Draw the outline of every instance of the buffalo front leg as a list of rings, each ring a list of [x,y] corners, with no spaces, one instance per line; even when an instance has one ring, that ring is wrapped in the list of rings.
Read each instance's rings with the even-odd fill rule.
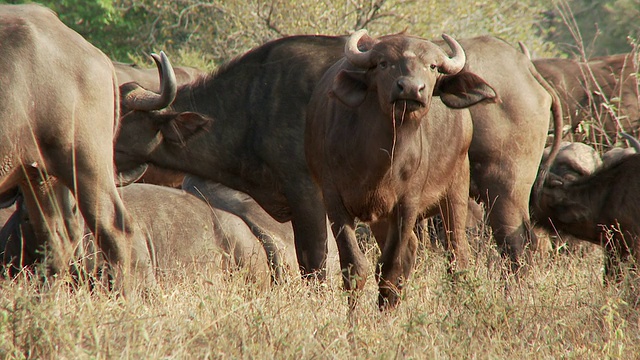
[[[417,217],[417,213],[414,209],[403,204],[397,205],[389,222],[389,227],[387,236],[381,256],[378,261],[376,275],[379,288],[378,306],[382,310],[395,308],[399,304],[401,292],[413,269],[415,264],[417,250],[418,240],[413,230]]]
[[[364,254],[358,244],[355,231],[355,218],[348,213],[341,200],[333,190],[329,189],[324,191],[326,208],[332,231],[336,240],[339,256],[344,287],[346,291],[362,290],[365,284],[368,271],[368,263]],[[351,293],[349,297],[349,303],[352,309],[356,304],[356,298],[355,293]]]
[[[294,233],[295,248],[300,271],[303,277],[310,279],[317,279],[323,282],[326,276],[327,242],[327,237],[326,214],[323,205],[320,191],[315,187],[293,191],[296,196],[287,196],[291,207],[292,215],[292,225]]]

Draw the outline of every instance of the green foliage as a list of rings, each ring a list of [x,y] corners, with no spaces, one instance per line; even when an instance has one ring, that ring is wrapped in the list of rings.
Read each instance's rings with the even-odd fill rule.
[[[547,18],[545,22],[550,31],[547,40],[556,43],[561,50],[568,54],[579,54],[582,46],[587,57],[606,55],[628,52],[632,50],[629,39],[637,39],[640,35],[640,0],[561,0],[556,2],[556,7],[550,11],[546,13]]]

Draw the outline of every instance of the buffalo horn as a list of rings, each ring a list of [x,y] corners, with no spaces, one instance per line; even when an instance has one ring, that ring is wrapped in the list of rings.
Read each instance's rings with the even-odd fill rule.
[[[348,61],[357,67],[370,68],[371,50],[363,52],[358,48],[358,44],[360,40],[365,36],[367,36],[367,29],[360,29],[352,34],[345,45],[345,55]]]
[[[629,145],[630,146],[635,149],[636,153],[640,153],[640,141],[633,136],[623,131],[619,134],[623,137],[628,141]]]
[[[443,34],[442,37],[449,46],[453,52],[453,55],[449,58],[445,58],[445,59],[440,67],[440,71],[443,73],[452,75],[460,72],[463,68],[465,64],[466,60],[466,56],[464,51],[461,45],[454,39],[447,34]]]
[[[158,94],[152,91],[140,87],[126,95],[125,101],[128,107],[132,109],[146,111],[159,110],[168,107],[175,99],[177,91],[177,84],[175,74],[170,62],[164,52],[160,51],[160,55],[154,54],[151,55],[155,62],[159,72],[160,86],[160,93]]]

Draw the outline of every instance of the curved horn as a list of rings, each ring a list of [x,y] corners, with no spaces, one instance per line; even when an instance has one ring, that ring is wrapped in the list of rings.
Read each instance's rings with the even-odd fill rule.
[[[345,45],[345,55],[348,61],[354,65],[358,67],[362,67],[366,68],[370,67],[371,52],[370,50],[363,52],[358,48],[358,44],[361,39],[368,34],[366,29],[362,29],[353,33],[350,37]]]
[[[522,53],[530,60],[531,60],[531,55],[528,48],[527,47],[522,41],[519,41],[518,44]]]
[[[175,99],[177,92],[177,84],[175,74],[170,62],[164,52],[160,51],[160,55],[154,54],[151,55],[155,62],[159,72],[160,88],[160,93],[158,94],[152,91],[140,87],[126,95],[124,100],[129,108],[137,110],[149,111],[163,109],[170,105]]]
[[[635,149],[636,153],[640,153],[640,141],[633,136],[623,131],[619,134],[626,139],[631,147]]]
[[[466,56],[464,51],[461,45],[453,38],[446,34],[442,34],[442,37],[449,46],[453,52],[453,56],[449,58],[445,58],[441,66],[441,72],[451,75],[455,74],[461,71],[465,64],[466,60]]]

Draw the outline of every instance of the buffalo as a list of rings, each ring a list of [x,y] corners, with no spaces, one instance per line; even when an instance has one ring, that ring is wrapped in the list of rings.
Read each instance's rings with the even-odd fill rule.
[[[552,230],[570,234],[580,239],[602,246],[605,252],[605,277],[609,280],[618,280],[621,273],[620,261],[632,256],[636,264],[640,259],[640,226],[637,220],[640,216],[638,204],[640,200],[640,178],[640,155],[636,154],[627,157],[608,167],[604,167],[590,175],[571,182],[566,182],[562,178],[551,175],[544,188],[540,200],[541,215],[550,221],[541,222]]]
[[[20,188],[36,237],[52,249],[49,265],[51,272],[62,271],[66,266],[72,243],[82,236],[83,230],[75,219],[71,205],[74,197],[87,224],[96,236],[99,246],[119,274],[118,287],[129,288],[133,273],[138,273],[146,284],[153,284],[149,256],[144,250],[130,245],[140,239],[140,235],[117,193],[113,160],[113,141],[119,118],[119,94],[113,65],[107,56],[61,22],[51,10],[39,5],[0,5],[0,36],[4,38],[0,82],[0,140],[0,154],[3,160],[0,175],[0,193],[13,192],[16,187]]]
[[[587,62],[582,62],[570,59],[548,58],[534,59],[533,62],[540,73],[555,89],[558,93],[562,102],[565,126],[573,140],[594,143],[610,147],[615,139],[615,134],[621,130],[627,130],[635,134],[638,128],[640,119],[640,105],[638,93],[637,70],[637,65],[634,61],[633,54],[620,54],[606,57],[595,58]]]
[[[413,229],[419,216],[431,216],[441,211],[446,228],[450,230],[448,241],[452,266],[466,268],[468,261],[468,245],[465,232],[469,186],[469,166],[468,151],[472,136],[472,124],[469,112],[446,109],[463,109],[484,100],[496,100],[496,94],[488,84],[471,72],[461,72],[465,64],[464,50],[452,37],[442,35],[454,52],[451,58],[435,43],[400,34],[371,39],[363,29],[352,35],[345,47],[345,57],[330,68],[317,85],[309,105],[305,138],[305,153],[311,172],[321,189],[327,212],[338,247],[345,288],[351,290],[363,288],[366,277],[367,261],[357,243],[355,232],[355,219],[372,222],[389,217],[390,224],[376,273],[379,280],[379,307],[384,308],[397,306],[403,285],[411,274],[416,257],[417,239]]]
[[[167,75],[162,77],[164,85],[159,95],[132,83],[121,86],[123,106],[133,110],[123,115],[120,133],[116,143],[116,164],[119,170],[127,171],[146,163],[194,174],[244,192],[254,198],[271,216],[280,221],[293,221],[297,256],[303,275],[315,274],[321,278],[326,249],[326,216],[320,189],[311,178],[304,154],[305,117],[313,89],[326,70],[344,56],[345,37],[317,36],[291,36],[269,42],[224,65],[216,71],[176,90]],[[529,196],[544,147],[550,115],[560,113],[557,98],[526,57],[505,42],[489,37],[460,40],[467,53],[467,70],[478,74],[495,88],[502,101],[494,104],[481,103],[469,108],[475,126],[469,152],[474,194],[492,207],[489,218],[496,239],[503,253],[511,258],[516,268],[527,244],[533,241],[529,216]],[[160,72],[170,73],[170,64],[158,63]],[[558,130],[562,115],[553,117]]]
[[[152,89],[159,92],[160,84],[157,68],[150,69],[142,68],[134,64],[129,64],[113,61],[118,81],[118,86],[130,82],[135,82],[148,89]],[[185,177],[185,173],[160,168],[150,165],[141,178],[136,181],[139,182],[167,186],[176,188],[180,188]],[[179,66],[174,68],[175,77],[178,85],[191,82],[205,74],[203,71],[192,67]],[[128,109],[122,109],[124,113]]]
[[[281,222],[291,221],[294,233],[296,254],[302,274],[322,277],[326,254],[327,227],[325,223],[326,214],[322,204],[320,192],[312,180],[304,157],[303,138],[306,107],[315,84],[329,66],[343,56],[345,37],[311,36],[294,36],[275,40],[253,50],[208,75],[175,90],[170,82],[170,64],[160,63],[160,71],[165,72],[161,94],[156,94],[134,84],[124,84],[121,88],[123,106],[133,110],[123,115],[121,128],[116,144],[116,165],[120,171],[127,171],[145,163],[193,174],[241,191],[252,197],[275,219]]]
[[[253,206],[252,200],[239,192],[214,184],[205,183],[195,179],[190,186],[192,191],[198,191],[198,197],[183,190],[148,184],[132,184],[118,189],[124,203],[144,235],[144,241],[138,245],[148,251],[155,276],[160,280],[168,275],[176,275],[223,271],[233,273],[241,270],[258,283],[266,283],[269,278],[279,282],[285,281],[287,272],[297,266],[293,244],[292,229],[284,224],[274,225],[274,219],[265,220],[263,214]],[[36,245],[28,216],[19,205],[17,209],[0,232],[0,243],[3,254],[3,264],[10,275],[43,261],[42,245]],[[91,238],[86,236],[76,247],[75,257],[82,265],[83,270],[91,272],[101,264],[101,254],[96,252]],[[242,217],[218,207],[214,204],[231,204],[224,207],[241,212]],[[246,222],[246,218],[255,219],[251,226]],[[261,238],[256,238],[255,233],[264,234]],[[247,206],[241,209],[239,203]]]

